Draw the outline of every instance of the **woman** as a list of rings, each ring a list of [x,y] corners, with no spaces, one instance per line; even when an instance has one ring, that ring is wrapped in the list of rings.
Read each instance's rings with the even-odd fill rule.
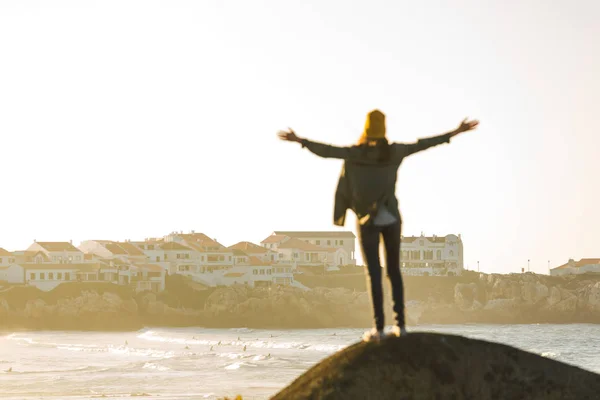
[[[357,217],[357,231],[363,255],[367,268],[367,287],[371,294],[374,317],[374,328],[364,334],[365,341],[377,341],[384,337],[384,325],[382,275],[379,253],[380,235],[385,245],[387,274],[391,284],[396,324],[392,329],[392,336],[406,335],[404,312],[403,284],[400,269],[400,256],[401,218],[395,193],[398,168],[405,157],[443,143],[449,143],[450,139],[459,134],[476,128],[479,121],[463,121],[457,129],[442,135],[418,140],[416,143],[389,143],[386,138],[385,116],[379,109],[368,113],[364,130],[357,145],[346,147],[336,147],[299,138],[293,130],[279,132],[280,139],[298,143],[320,157],[345,159],[335,196],[334,225],[343,226],[347,209],[353,210]]]

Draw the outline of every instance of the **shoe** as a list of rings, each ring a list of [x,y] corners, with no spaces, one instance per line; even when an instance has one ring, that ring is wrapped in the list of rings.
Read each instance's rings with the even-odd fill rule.
[[[363,334],[363,341],[368,342],[378,342],[384,338],[385,337],[384,332],[383,330],[378,330],[375,328],[371,329],[373,330],[368,331]]]
[[[393,337],[403,337],[407,335],[408,333],[405,327],[403,325],[402,327],[398,326],[393,326],[391,331],[389,335]]]

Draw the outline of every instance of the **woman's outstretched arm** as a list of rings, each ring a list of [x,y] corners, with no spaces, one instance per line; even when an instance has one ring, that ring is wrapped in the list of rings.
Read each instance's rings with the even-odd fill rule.
[[[281,140],[295,142],[299,143],[310,151],[318,156],[326,158],[331,158],[346,159],[350,158],[351,152],[351,147],[339,147],[321,143],[314,142],[307,139],[299,138],[291,128],[287,131],[281,131],[277,134]]]
[[[451,138],[461,133],[473,130],[479,125],[479,121],[475,120],[470,121],[465,118],[458,127],[454,130],[441,135],[427,138],[423,138],[414,143],[404,144],[399,144],[402,150],[401,152],[403,157],[422,151],[434,146],[444,143],[449,143]]]

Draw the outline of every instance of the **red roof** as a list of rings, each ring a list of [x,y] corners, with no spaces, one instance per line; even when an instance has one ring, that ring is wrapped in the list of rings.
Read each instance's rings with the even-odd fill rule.
[[[265,244],[272,243],[279,243],[289,236],[284,235],[280,235],[272,234],[272,235],[263,240],[261,243]]]
[[[425,239],[433,243],[445,243],[446,239],[445,237],[441,237],[437,236],[433,237],[417,236],[411,236],[409,237],[403,237],[400,239],[404,242],[409,243],[415,242],[413,241],[420,239]]]
[[[227,248],[230,249],[237,250],[241,250],[248,254],[257,253],[264,253],[268,251],[267,249],[263,248],[263,247],[250,242],[244,241],[243,241],[229,247]]]
[[[144,270],[152,272],[162,272],[163,270],[163,268],[161,266],[153,264],[145,264],[141,265],[136,265],[138,268]]]
[[[46,250],[52,252],[60,251],[64,251],[81,252],[79,249],[74,246],[69,242],[34,242],[39,245]]]
[[[240,277],[245,275],[247,273],[241,272],[230,272],[225,274],[224,273],[224,277]]]
[[[318,245],[311,244],[299,239],[293,237],[278,246],[280,250],[281,249],[297,249],[305,251],[325,252],[329,252],[330,249],[317,246]]]
[[[168,242],[164,244],[159,247],[163,250],[174,250],[191,251],[192,249],[188,247],[178,243],[174,242]]]
[[[0,248],[0,256],[12,256],[13,254],[2,248]]]
[[[250,265],[255,266],[269,266],[268,263],[267,263],[256,257],[252,256],[249,258]]]
[[[204,247],[211,247],[222,248],[226,246],[224,246],[213,239],[202,233],[192,233],[188,234],[175,234],[188,242],[194,242],[199,244]]]
[[[574,267],[572,268],[577,268],[585,266],[585,265],[600,264],[600,258],[584,258],[579,261],[573,263],[570,261],[560,266],[553,268],[553,270],[560,269],[564,269]]]
[[[353,239],[356,237],[353,232],[349,231],[275,231],[272,235],[281,236],[287,236],[297,238],[348,238]]]

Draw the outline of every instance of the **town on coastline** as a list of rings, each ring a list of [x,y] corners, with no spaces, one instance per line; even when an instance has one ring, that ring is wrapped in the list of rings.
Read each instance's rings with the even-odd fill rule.
[[[289,286],[309,290],[294,277],[303,274],[313,275],[344,271],[357,272],[356,237],[351,231],[275,231],[259,244],[243,241],[227,247],[207,235],[193,231],[186,233],[180,231],[171,233],[161,238],[147,238],[142,241],[85,240],[76,247],[71,241],[61,242],[43,242],[35,240],[26,250],[10,252],[0,247],[0,286],[28,285],[47,292],[64,282],[74,281],[85,282],[104,282],[128,286],[137,292],[144,291],[160,292],[165,289],[166,276],[178,274],[188,277],[197,284],[207,287],[242,285],[252,287]],[[460,276],[463,270],[463,245],[460,235],[429,236],[402,237],[402,268],[404,274],[427,276]]]

